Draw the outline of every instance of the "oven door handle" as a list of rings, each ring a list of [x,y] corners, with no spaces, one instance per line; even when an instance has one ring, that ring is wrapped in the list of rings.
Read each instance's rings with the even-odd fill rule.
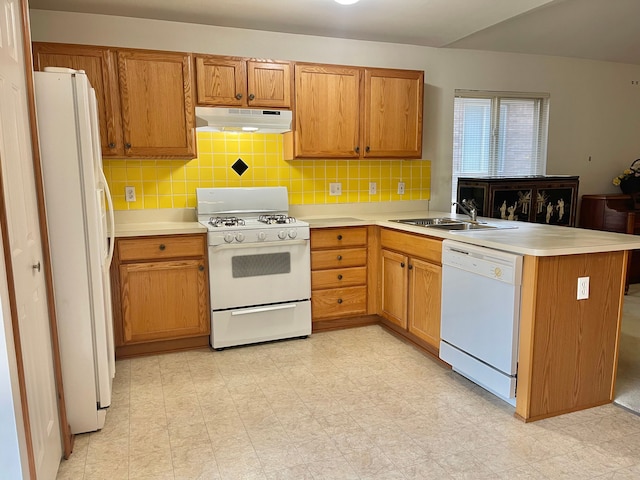
[[[234,244],[223,244],[210,247],[215,251],[219,251],[231,249],[235,250],[238,249],[246,249],[266,247],[289,246],[302,245],[306,245],[309,240],[302,239],[298,240],[294,240],[275,242],[268,242],[241,244],[238,243]]]
[[[289,304],[285,305],[280,305],[261,307],[245,310],[240,310],[231,312],[232,316],[244,315],[272,311],[288,309],[296,308],[296,304]]]

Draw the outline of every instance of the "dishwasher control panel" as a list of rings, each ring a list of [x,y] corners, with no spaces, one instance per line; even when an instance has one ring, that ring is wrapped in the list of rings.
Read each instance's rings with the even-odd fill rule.
[[[442,260],[442,264],[473,272],[476,274],[514,285],[520,285],[522,272],[522,257],[512,253],[489,249],[459,242],[443,240]]]

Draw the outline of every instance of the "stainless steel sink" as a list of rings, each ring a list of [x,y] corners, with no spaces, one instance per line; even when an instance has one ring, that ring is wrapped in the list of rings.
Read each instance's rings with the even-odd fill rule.
[[[392,220],[392,221],[411,225],[424,226],[449,225],[454,224],[458,224],[463,223],[459,220],[453,219],[451,218],[442,217],[438,218],[430,218],[410,219]]]
[[[443,230],[472,230],[495,229],[500,227],[492,225],[478,223],[462,222],[464,223],[447,224],[429,225],[429,228],[433,228]]]
[[[450,231],[486,230],[512,228],[518,228],[514,225],[495,225],[479,222],[473,222],[445,217],[438,217],[434,218],[404,219],[390,221],[411,225],[421,226],[430,229],[434,229]]]

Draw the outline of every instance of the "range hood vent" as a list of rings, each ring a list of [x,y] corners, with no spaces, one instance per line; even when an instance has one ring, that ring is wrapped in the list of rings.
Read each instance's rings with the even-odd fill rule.
[[[283,133],[291,130],[292,112],[289,110],[277,110],[247,109],[212,107],[195,107],[196,123],[196,129],[199,131],[214,131],[248,133]]]

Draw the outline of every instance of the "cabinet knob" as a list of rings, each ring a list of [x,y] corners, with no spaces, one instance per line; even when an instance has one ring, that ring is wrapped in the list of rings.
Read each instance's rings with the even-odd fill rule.
[[[250,94],[248,97],[248,101],[249,100],[251,101],[255,99],[255,95],[254,94]]]
[[[165,244],[160,244],[159,247],[160,250],[164,251],[166,248]]]
[[[343,238],[343,236],[342,235],[338,235],[337,238],[337,240],[342,240]]]
[[[238,100],[242,99],[242,95],[243,96],[241,93],[237,93],[239,94],[236,94],[235,98]]]
[[[370,147],[368,146],[366,146],[365,151],[367,153],[371,152],[370,151]]]
[[[39,260],[37,263],[32,265],[32,269],[35,271],[40,272],[41,270],[41,263]]]
[[[338,305],[339,304],[342,304],[343,302],[343,301],[341,298],[337,300]]]
[[[203,265],[199,265],[198,268],[199,271],[204,271],[204,267]]]
[[[342,260],[342,255],[338,255],[337,258],[337,260],[340,260],[338,261]]]
[[[405,263],[403,262],[400,263],[401,268],[404,268],[405,267]]]
[[[341,274],[340,274],[337,276],[338,280],[342,280],[343,279],[343,275]]]
[[[126,149],[130,149],[131,148],[131,144],[129,143],[125,143],[125,147]]]
[[[410,270],[414,269],[413,268],[413,265],[409,265],[408,268]]]
[[[110,142],[108,145],[108,147],[112,149],[113,148],[115,148],[116,144],[114,142]]]
[[[359,153],[360,149],[359,146],[356,146],[354,149],[355,153]]]

